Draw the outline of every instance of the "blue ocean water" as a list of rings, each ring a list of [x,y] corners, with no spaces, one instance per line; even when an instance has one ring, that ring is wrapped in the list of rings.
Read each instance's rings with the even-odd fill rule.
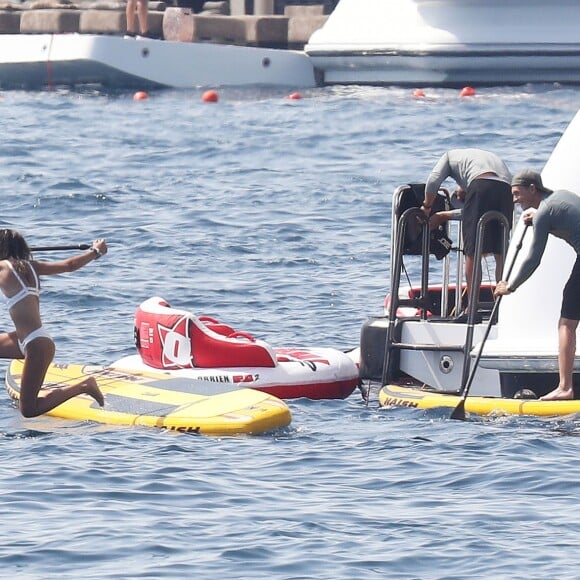
[[[357,346],[363,321],[380,313],[388,284],[391,193],[401,183],[424,180],[439,155],[450,147],[475,146],[497,151],[514,171],[529,166],[541,168],[580,104],[580,89],[551,86],[531,86],[507,89],[479,89],[475,98],[459,98],[457,90],[429,89],[425,98],[414,98],[408,89],[337,87],[304,91],[302,100],[290,101],[283,90],[221,90],[219,104],[203,104],[198,91],[164,91],[136,103],[131,94],[91,91],[7,92],[0,94],[0,153],[1,227],[17,227],[33,245],[81,243],[105,236],[111,253],[81,271],[44,280],[44,321],[57,341],[57,362],[106,364],[133,352],[132,315],[140,301],[159,294],[177,307],[218,318],[279,346],[329,346],[344,350]],[[23,420],[5,393],[0,398],[0,565],[4,577],[31,578],[446,578],[572,578],[578,576],[580,425],[579,419],[493,418],[453,422],[442,411],[381,410],[374,391],[367,407],[357,391],[345,401],[291,401],[292,425],[278,432],[255,437],[212,438],[43,418]],[[11,328],[6,312],[2,328]]]

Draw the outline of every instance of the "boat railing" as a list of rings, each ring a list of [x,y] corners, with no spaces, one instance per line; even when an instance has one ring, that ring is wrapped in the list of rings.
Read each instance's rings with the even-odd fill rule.
[[[418,210],[424,197],[425,184],[412,183],[398,187],[393,194],[391,257],[391,297],[394,293],[392,280],[397,270],[402,268],[407,275],[410,295],[416,290],[410,280],[408,271],[403,261],[403,256],[436,256],[441,263],[441,271],[437,275],[441,282],[440,289],[429,288],[429,293],[432,300],[430,314],[445,315],[460,311],[462,299],[463,270],[462,235],[462,222],[460,216],[447,221],[431,233],[427,228],[427,249],[423,248],[424,237],[423,222],[411,219],[404,227],[404,231],[400,231],[402,217],[406,210],[414,208]],[[441,188],[433,203],[433,213],[453,209],[451,196],[446,188]],[[457,255],[457,270],[455,276],[456,283],[454,288],[451,280],[452,262],[451,255]],[[400,283],[397,287],[397,294],[400,298]],[[397,266],[396,256],[402,254]],[[451,238],[458,240],[455,245]],[[412,302],[406,304],[412,306]],[[444,248],[447,243],[451,244]]]
[[[432,236],[429,224],[429,219],[419,207],[410,207],[401,213],[393,212],[393,234],[391,264],[391,278],[390,299],[388,307],[382,379],[384,385],[394,377],[393,370],[401,350],[447,351],[464,352],[463,375],[469,374],[470,355],[473,345],[474,327],[478,318],[491,309],[493,303],[482,299],[482,294],[478,285],[471,286],[466,314],[467,329],[464,343],[447,344],[405,343],[401,342],[402,322],[411,319],[427,321],[441,321],[456,322],[458,313],[462,310],[463,266],[461,242],[456,249],[458,256],[455,289],[455,306],[450,313],[445,299],[451,293],[449,254],[443,257],[443,268],[441,288],[441,308],[434,306],[430,284],[430,241]],[[420,240],[416,239],[411,254],[421,256],[421,281],[418,294],[414,291],[408,298],[401,296],[400,290],[402,273],[405,269],[403,259],[409,249],[408,240],[408,229],[420,230]],[[506,256],[509,233],[509,225],[504,215],[493,210],[485,214],[478,222],[474,260],[474,280],[480,280],[482,275],[483,244],[485,229],[491,222],[497,221],[501,225],[503,240],[503,256]],[[401,315],[404,307],[411,307],[417,313],[413,316]],[[458,232],[461,241],[461,223],[459,219]],[[398,200],[394,198],[395,209]]]
[[[483,255],[483,247],[485,228],[492,222],[496,222],[501,226],[502,236],[502,258],[505,262],[509,240],[510,226],[506,218],[501,212],[495,211],[488,211],[478,221],[475,247],[473,280],[481,280],[482,270],[481,264]],[[473,283],[469,290],[469,299],[467,311],[467,328],[462,376],[462,385],[466,385],[470,371],[471,356],[470,355],[473,345],[474,328],[477,321],[477,316],[484,309],[493,312],[493,302],[489,303],[481,301],[481,295],[479,286]],[[492,320],[488,322],[491,324],[497,322]]]
[[[429,219],[420,208],[408,208],[401,216],[396,226],[395,241],[393,248],[391,275],[391,299],[389,303],[388,317],[392,320],[396,320],[399,307],[409,306],[417,308],[420,318],[426,319],[431,306],[429,302],[429,270],[430,264],[429,255]],[[407,232],[411,224],[420,230],[421,281],[419,296],[413,295],[408,298],[403,298],[400,293],[401,276],[404,269],[403,259],[405,254],[405,244]]]
[[[415,350],[440,350],[442,345],[407,343],[401,342],[401,328],[400,321],[408,318],[399,316],[399,308],[410,307],[416,308],[417,316],[412,317],[426,321],[434,309],[429,290],[430,248],[430,238],[429,219],[419,207],[412,207],[407,209],[397,218],[393,220],[394,224],[391,263],[391,296],[388,308],[382,379],[382,385],[386,384],[393,375],[392,370],[395,366],[395,358],[402,349]],[[404,298],[400,294],[401,275],[404,270],[403,257],[408,249],[408,240],[407,233],[410,227],[420,229],[421,282],[419,294]],[[462,352],[463,344],[450,344],[445,346],[445,350]],[[449,273],[449,263],[444,265],[444,275]],[[442,297],[447,294],[442,287]],[[417,245],[415,245],[413,254],[417,252]]]

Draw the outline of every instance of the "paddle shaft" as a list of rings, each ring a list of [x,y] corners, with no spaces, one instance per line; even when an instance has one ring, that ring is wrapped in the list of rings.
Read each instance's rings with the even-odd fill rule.
[[[31,247],[30,250],[33,251],[55,251],[78,250],[87,250],[91,248],[91,244],[78,244],[74,245],[70,245],[50,246],[45,246]]]
[[[471,388],[479,362],[481,358],[484,346],[489,336],[497,310],[501,302],[503,295],[500,295],[495,302],[482,340],[475,360],[466,383],[464,387],[460,401],[450,416],[451,419],[461,420],[465,420],[465,402]],[[518,254],[522,247],[524,238],[529,227],[526,223],[524,230],[516,248],[514,255],[505,279],[508,280],[513,270]]]

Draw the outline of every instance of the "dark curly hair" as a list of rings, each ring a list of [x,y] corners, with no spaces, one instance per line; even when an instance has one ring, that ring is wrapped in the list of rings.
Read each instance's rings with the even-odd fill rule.
[[[32,256],[30,248],[22,235],[15,230],[9,229],[0,229],[0,260],[10,259],[14,261],[17,269],[21,269],[24,266],[20,263],[23,261],[31,260]]]

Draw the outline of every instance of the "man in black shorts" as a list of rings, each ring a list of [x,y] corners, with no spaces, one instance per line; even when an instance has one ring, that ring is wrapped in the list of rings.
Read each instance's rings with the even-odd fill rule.
[[[426,215],[430,214],[432,204],[443,181],[449,177],[455,180],[459,187],[466,194],[462,215],[463,249],[465,256],[467,295],[472,284],[481,285],[481,279],[473,281],[474,268],[474,256],[478,221],[485,212],[493,210],[501,212],[507,219],[510,229],[513,221],[513,201],[511,191],[511,174],[505,163],[495,154],[484,150],[471,148],[450,150],[442,156],[430,174],[426,184],[424,201],[422,208]],[[485,228],[482,254],[494,253],[496,265],[496,282],[500,278],[503,268],[502,226],[492,220]]]
[[[577,255],[576,261],[563,293],[561,313],[558,325],[559,341],[559,386],[540,399],[548,400],[574,399],[573,382],[574,359],[576,350],[576,332],[580,318],[580,196],[567,190],[552,191],[544,187],[540,174],[531,170],[524,170],[516,175],[512,181],[512,189],[514,201],[520,204],[524,212],[522,216],[525,224],[533,224],[534,235],[528,256],[522,263],[512,282],[501,281],[496,285],[495,296],[508,294],[514,291],[529,278],[539,265],[546,246],[548,235],[551,234],[567,242],[575,251]]]

